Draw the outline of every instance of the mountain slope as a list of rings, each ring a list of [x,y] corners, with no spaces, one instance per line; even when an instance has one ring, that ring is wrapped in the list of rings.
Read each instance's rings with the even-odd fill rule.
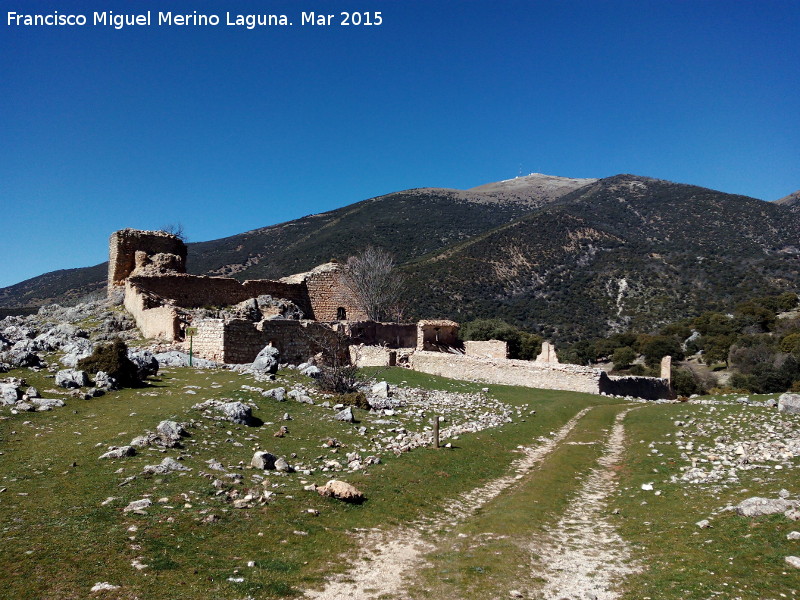
[[[512,194],[494,190],[486,192],[437,188],[423,188],[394,193],[366,200],[338,209],[216,240],[189,244],[187,267],[190,273],[231,276],[241,279],[276,278],[307,270],[332,258],[345,259],[370,244],[383,247],[393,253],[400,263],[465,239],[512,220],[593,180],[570,179],[535,174],[517,179]],[[68,302],[105,288],[107,262],[93,267],[52,272],[0,289],[0,306],[18,306],[37,305],[53,301]]]
[[[774,202],[779,205],[789,208],[794,211],[800,211],[800,190],[786,196],[775,201]]]
[[[411,291],[417,315],[434,315],[465,321],[479,316],[493,315],[564,341],[630,327],[646,331],[663,322],[759,294],[796,289],[800,280],[800,217],[772,203],[696,187],[622,174],[590,184],[519,220],[483,234],[454,249],[429,255],[405,268],[413,274]]]

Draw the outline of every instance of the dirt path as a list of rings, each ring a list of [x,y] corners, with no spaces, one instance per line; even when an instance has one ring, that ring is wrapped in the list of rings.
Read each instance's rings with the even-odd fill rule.
[[[607,499],[618,484],[614,468],[620,462],[624,449],[624,429],[623,420],[631,408],[618,413],[603,455],[598,461],[600,468],[593,469],[576,497],[560,520],[549,532],[549,539],[531,544],[531,551],[539,557],[534,566],[535,573],[547,581],[541,593],[546,600],[576,599],[612,600],[620,597],[615,588],[626,576],[639,570],[641,566],[632,562],[629,548],[606,517],[608,512]]]
[[[404,580],[425,564],[423,556],[435,548],[434,542],[426,540],[436,532],[446,531],[463,522],[482,506],[516,483],[555,449],[570,433],[575,426],[592,407],[588,407],[580,411],[550,438],[539,437],[540,445],[523,448],[524,456],[514,461],[509,475],[491,481],[484,485],[463,494],[446,508],[443,514],[431,519],[423,519],[408,526],[387,531],[374,530],[361,535],[361,548],[350,570],[333,578],[324,589],[317,591],[307,591],[305,597],[320,600],[340,600],[371,599],[386,595],[394,595],[403,598]]]

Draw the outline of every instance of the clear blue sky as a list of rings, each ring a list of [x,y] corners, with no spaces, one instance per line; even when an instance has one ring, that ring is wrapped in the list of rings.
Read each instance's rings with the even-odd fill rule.
[[[52,270],[96,264],[105,260],[108,234],[123,227],[151,229],[181,221],[191,242],[219,238],[402,189],[427,186],[466,188],[531,172],[577,177],[602,177],[620,173],[647,175],[772,200],[800,189],[800,2],[795,0],[591,1],[294,0],[286,2],[266,0],[0,0],[0,287]],[[92,12],[139,13],[147,10],[220,14],[223,23],[216,27],[8,27],[7,12],[86,14],[91,24]],[[352,10],[383,12],[380,27],[300,27],[300,11],[331,13]],[[286,13],[294,26],[250,29],[224,25],[225,13]]]

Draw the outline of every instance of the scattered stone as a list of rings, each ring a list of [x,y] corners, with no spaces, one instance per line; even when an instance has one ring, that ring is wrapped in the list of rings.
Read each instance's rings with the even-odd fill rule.
[[[293,472],[292,468],[286,460],[282,456],[275,461],[274,466],[275,470],[282,472]]]
[[[279,430],[273,434],[274,436],[275,437],[282,438],[289,434],[289,429],[285,426],[281,426]]]
[[[389,398],[392,394],[389,385],[386,381],[382,381],[373,385],[371,389],[371,395],[378,398]]]
[[[251,466],[257,469],[266,470],[274,470],[275,468],[277,457],[270,453],[265,451],[256,451],[251,461]]]
[[[787,540],[800,540],[800,532],[796,531],[791,531],[787,536]]]
[[[778,400],[778,411],[783,413],[792,414],[800,414],[800,394],[790,393],[783,393]]]
[[[795,507],[797,503],[782,499],[771,499],[759,497],[751,497],[739,503],[735,508],[736,512],[740,515],[748,517],[754,517],[785,512]]]
[[[13,405],[21,398],[21,394],[18,385],[7,383],[0,383],[0,405]]]
[[[262,396],[266,397],[270,397],[274,398],[277,402],[284,402],[286,399],[286,391],[284,387],[278,387],[262,392]]]
[[[320,369],[314,365],[310,365],[300,370],[300,374],[313,378],[318,378],[321,373]]]
[[[788,556],[786,557],[785,558],[785,562],[792,567],[800,569],[800,557],[794,556]]]
[[[355,423],[355,418],[353,412],[352,407],[348,406],[339,412],[334,415],[335,420],[351,423]]]
[[[214,418],[219,418],[230,421],[237,424],[250,425],[254,422],[252,415],[252,409],[247,405],[238,401],[234,401],[224,402],[216,400],[208,400],[202,403],[194,405],[192,409],[201,410],[209,416],[209,410],[218,413],[222,413],[222,415]]]
[[[701,529],[704,529],[711,528],[711,525],[708,519],[704,519],[704,520],[699,521],[695,524]]]
[[[178,471],[190,471],[191,469],[170,457],[165,457],[159,465],[149,465],[144,467],[143,472],[145,473],[158,474],[166,474]]]
[[[78,388],[90,385],[90,381],[88,376],[85,371],[73,369],[65,369],[57,372],[56,374],[55,381],[56,385],[65,388]]]
[[[152,500],[148,498],[142,499],[130,502],[123,510],[123,512],[128,512],[141,511],[151,506],[152,504]]]
[[[109,448],[109,451],[101,455],[98,459],[114,459],[133,456],[136,454],[136,449],[132,446],[128,445],[128,446],[117,447],[113,446]]]
[[[362,492],[350,484],[339,480],[330,480],[323,486],[315,489],[321,496],[332,497],[348,502],[359,503],[364,500],[364,496]]]
[[[120,589],[120,586],[114,585],[108,582],[98,582],[89,590],[93,593],[104,591],[111,591],[115,590]]]

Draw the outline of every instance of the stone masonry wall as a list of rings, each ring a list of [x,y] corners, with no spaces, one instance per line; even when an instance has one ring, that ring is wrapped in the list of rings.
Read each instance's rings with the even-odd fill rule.
[[[345,320],[367,320],[367,315],[358,306],[356,301],[349,289],[343,284],[341,269],[334,263],[328,268],[318,268],[308,273],[305,278],[307,292],[312,311],[309,317],[319,321],[333,321],[340,320],[340,309],[344,309]]]
[[[280,361],[295,364],[301,363],[323,350],[323,346],[331,348],[333,338],[336,334],[327,326],[311,321],[279,320],[266,320],[257,324],[250,321],[237,319],[226,321],[219,319],[206,319],[196,322],[197,334],[194,338],[194,350],[200,357],[231,364],[240,364],[252,362],[260,351],[269,343],[278,348]]]
[[[486,341],[464,341],[465,354],[468,356],[505,359],[508,357],[508,346],[507,342],[499,340],[488,340]]]
[[[602,370],[568,364],[554,364],[545,367],[530,361],[480,358],[446,353],[418,351],[411,356],[411,365],[414,370],[450,378],[497,384],[514,385],[533,388],[562,390],[597,394],[602,393],[651,399],[672,397],[668,381],[659,378],[639,377],[610,377]]]
[[[180,334],[180,322],[176,309],[168,305],[162,305],[159,300],[140,290],[136,287],[126,282],[125,291],[124,306],[133,317],[143,336],[147,338],[157,338],[171,341],[177,339]]]
[[[390,348],[413,348],[416,344],[417,328],[416,324],[383,323],[372,321],[352,321],[345,324],[340,330],[356,343],[371,346],[384,346]]]
[[[195,308],[207,306],[229,306],[264,294],[290,300],[296,304],[307,314],[310,310],[302,284],[289,284],[277,281],[261,280],[248,280],[243,283],[231,278],[200,276],[184,274],[167,275],[147,277],[134,276],[128,280],[131,284],[164,298],[174,301],[175,305],[186,308]]]
[[[186,245],[177,236],[160,231],[142,231],[129,228],[117,231],[110,236],[109,246],[108,290],[110,294],[116,287],[123,286],[127,277],[132,273],[136,266],[136,251],[143,251],[149,256],[162,253],[178,255],[181,265],[175,265],[181,270],[185,270],[185,262],[187,255]]]

